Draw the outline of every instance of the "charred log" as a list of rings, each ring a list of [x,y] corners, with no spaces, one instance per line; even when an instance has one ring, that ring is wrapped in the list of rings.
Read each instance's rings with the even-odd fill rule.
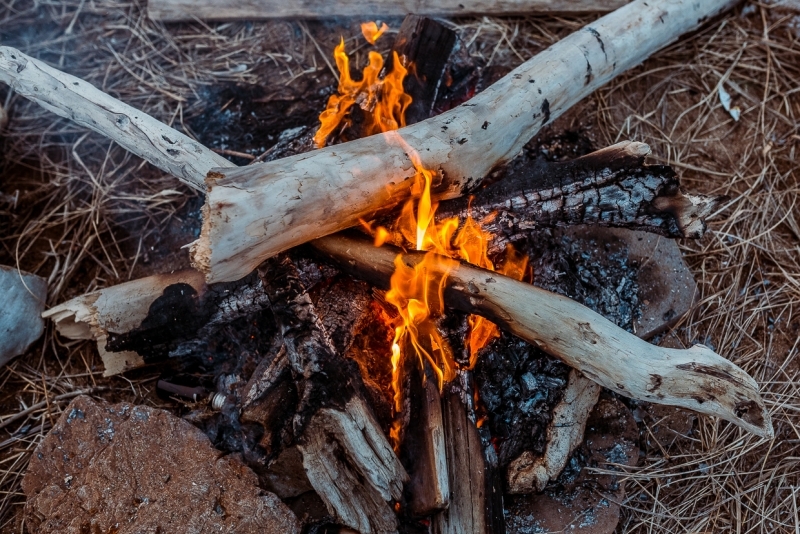
[[[469,216],[482,223],[483,228],[494,236],[491,245],[491,252],[500,252],[506,243],[526,238],[532,228],[576,224],[591,224],[643,230],[674,238],[700,238],[706,229],[705,220],[725,198],[682,193],[675,171],[670,166],[644,165],[644,159],[651,151],[645,143],[622,142],[568,162],[552,164],[541,159],[531,166],[511,169],[503,179],[477,192],[473,197],[456,199],[442,203],[438,217],[443,218],[458,216],[463,221]]]

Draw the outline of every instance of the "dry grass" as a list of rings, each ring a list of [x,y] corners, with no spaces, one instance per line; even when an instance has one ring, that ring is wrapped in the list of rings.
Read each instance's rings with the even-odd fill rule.
[[[774,418],[777,439],[767,444],[728,424],[701,417],[692,438],[647,448],[643,464],[629,473],[629,495],[620,529],[632,532],[800,532],[800,400],[797,353],[800,324],[793,305],[800,302],[800,192],[796,162],[800,145],[800,16],[762,4],[748,4],[676,44],[592,96],[580,125],[603,145],[626,137],[650,143],[656,155],[678,168],[688,189],[731,196],[703,241],[682,244],[702,293],[695,311],[676,330],[683,343],[705,342],[747,370],[760,382]],[[11,113],[11,124],[2,137],[0,196],[0,263],[15,265],[49,279],[49,305],[87,291],[186,264],[185,256],[166,252],[173,244],[164,229],[176,225],[185,203],[197,201],[193,192],[104,139],[56,117],[0,87],[0,101]],[[192,135],[186,123],[205,109],[204,88],[222,81],[262,84],[277,92],[304,79],[331,75],[327,55],[341,34],[358,36],[355,21],[340,25],[286,22],[213,24],[194,23],[166,28],[146,19],[139,1],[91,0],[42,1],[32,8],[27,1],[4,0],[0,5],[0,30],[6,43],[83,78],[115,96]],[[0,529],[19,533],[20,481],[30,453],[77,391],[90,390],[107,398],[155,404],[152,372],[126,378],[103,379],[95,349],[86,343],[65,343],[48,328],[44,338],[28,353],[0,371]],[[458,20],[455,24],[472,52],[490,65],[513,66],[585,23],[583,19],[527,18]],[[743,112],[737,123],[721,108],[716,89],[721,82]]]

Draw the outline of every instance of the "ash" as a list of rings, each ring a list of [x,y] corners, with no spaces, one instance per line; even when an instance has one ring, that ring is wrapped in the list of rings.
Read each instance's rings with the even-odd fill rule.
[[[498,455],[499,464],[504,467],[525,450],[543,454],[546,443],[546,429],[552,417],[552,411],[561,399],[569,371],[567,366],[535,347],[510,335],[504,333],[481,352],[475,372],[481,407],[485,410],[492,441]],[[536,286],[567,296],[587,306],[630,332],[639,313],[638,265],[629,261],[627,247],[622,243],[601,243],[592,237],[592,229],[576,228],[535,231],[520,247],[530,258]]]

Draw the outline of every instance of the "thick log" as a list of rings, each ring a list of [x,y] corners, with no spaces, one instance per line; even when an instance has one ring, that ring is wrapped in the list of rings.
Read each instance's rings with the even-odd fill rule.
[[[601,385],[624,396],[655,403],[677,406],[722,418],[762,437],[773,437],[773,431],[770,416],[758,392],[758,384],[740,368],[702,345],[683,350],[661,348],[650,344],[623,330],[598,314],[567,298],[471,265],[459,263],[448,274],[445,298],[448,305],[465,312],[485,316],[508,331],[538,346]],[[381,287],[388,287],[398,249],[391,247],[376,248],[356,234],[341,233],[311,242],[314,248],[345,271]],[[403,254],[403,261],[411,266],[420,261],[424,254],[412,252]]]
[[[533,227],[584,224],[643,230],[672,238],[700,238],[706,230],[705,218],[711,214],[725,198],[685,193],[681,191],[679,180],[671,166],[645,165],[643,160],[651,153],[648,144],[624,141],[568,162],[552,163],[542,161],[510,170],[505,178],[477,192],[473,197],[450,200],[441,204],[437,217],[441,219],[457,215],[462,222],[468,217],[481,222],[482,227],[493,236],[490,246],[490,254],[500,252],[507,243],[525,238]]]
[[[233,166],[229,161],[207,149],[197,142],[169,127],[157,120],[99,90],[87,82],[53,68],[12,48],[4,46],[0,48],[0,81],[11,86],[16,92],[58,115],[109,137],[126,149],[196,189],[202,190],[204,186],[202,179],[211,168]]]
[[[338,0],[332,3],[321,0],[305,0],[297,2],[286,2],[279,0],[252,0],[248,2],[236,2],[232,0],[148,0],[148,15],[151,19],[169,22],[203,20],[251,20],[281,18],[380,17],[395,17],[413,13],[434,16],[458,16],[482,14],[495,15],[534,13],[574,13],[605,12],[624,5],[627,0],[420,0],[371,0],[366,2],[355,0]]]
[[[540,458],[526,450],[507,467],[507,486],[509,493],[526,493],[543,491],[548,482],[560,474],[573,452],[583,440],[587,420],[600,395],[601,390],[600,386],[573,369],[570,374],[564,397],[554,410],[552,420],[547,429],[546,450]]]
[[[733,0],[710,0],[704,3],[687,0],[636,0],[549,47],[467,102],[443,114],[399,130],[264,164],[235,169],[215,169],[207,176],[208,194],[203,212],[203,230],[191,250],[193,263],[210,281],[235,280],[247,274],[264,259],[301,243],[374,219],[408,198],[416,171],[408,153],[415,150],[423,167],[437,171],[433,194],[438,199],[453,198],[474,191],[491,170],[513,158],[533,135],[585,96],[707,19],[737,3]]]
[[[354,362],[347,362],[338,356],[291,261],[286,257],[269,260],[258,272],[282,336],[282,345],[275,364],[270,364],[259,370],[259,377],[264,379],[257,388],[250,388],[246,398],[250,413],[257,397],[268,395],[282,373],[282,366],[288,365],[300,386],[299,403],[292,424],[296,441],[309,482],[325,503],[330,513],[342,524],[364,533],[396,532],[397,520],[391,504],[401,499],[403,486],[408,477],[366,402],[358,368]],[[285,352],[285,363],[281,362],[281,352]]]

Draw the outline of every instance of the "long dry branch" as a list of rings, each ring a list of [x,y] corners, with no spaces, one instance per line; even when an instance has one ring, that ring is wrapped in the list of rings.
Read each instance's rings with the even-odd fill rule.
[[[211,168],[233,166],[228,160],[212,152],[197,142],[148,115],[112,97],[83,80],[53,68],[10,47],[0,45],[0,80],[13,88],[16,92],[58,115],[109,137],[126,149],[196,189],[204,189],[203,178]]]
[[[513,279],[462,262],[449,272],[444,296],[448,305],[468,313],[476,313],[488,318],[506,330],[540,347],[601,385],[626,397],[685,408],[724,419],[760,436],[770,438],[773,434],[770,416],[758,392],[758,385],[746,372],[701,344],[684,350],[662,348],[648,343],[618,327],[600,315],[570,299]],[[360,236],[340,233],[313,241],[311,245],[345,271],[387,289],[399,249],[388,247],[377,248]],[[403,253],[403,261],[411,267],[422,260],[423,252]]]
[[[203,212],[203,228],[191,251],[193,263],[212,282],[239,279],[251,271],[264,259],[308,241],[375,218],[408,198],[416,171],[409,153],[416,152],[423,167],[437,171],[433,194],[440,199],[453,198],[475,190],[491,170],[515,157],[533,135],[585,96],[714,15],[734,5],[736,0],[636,0],[552,45],[467,102],[443,114],[390,133],[378,135],[260,165],[212,170],[207,177],[208,193]]]
[[[283,18],[297,18],[403,16],[409,13],[442,16],[461,16],[473,14],[491,14],[495,15],[550,12],[561,13],[604,12],[624,5],[626,0],[389,0],[306,0],[291,2],[280,0],[251,0],[247,2],[228,0],[148,0],[148,14],[153,20],[173,21],[193,21],[198,19],[215,20],[244,20]]]

